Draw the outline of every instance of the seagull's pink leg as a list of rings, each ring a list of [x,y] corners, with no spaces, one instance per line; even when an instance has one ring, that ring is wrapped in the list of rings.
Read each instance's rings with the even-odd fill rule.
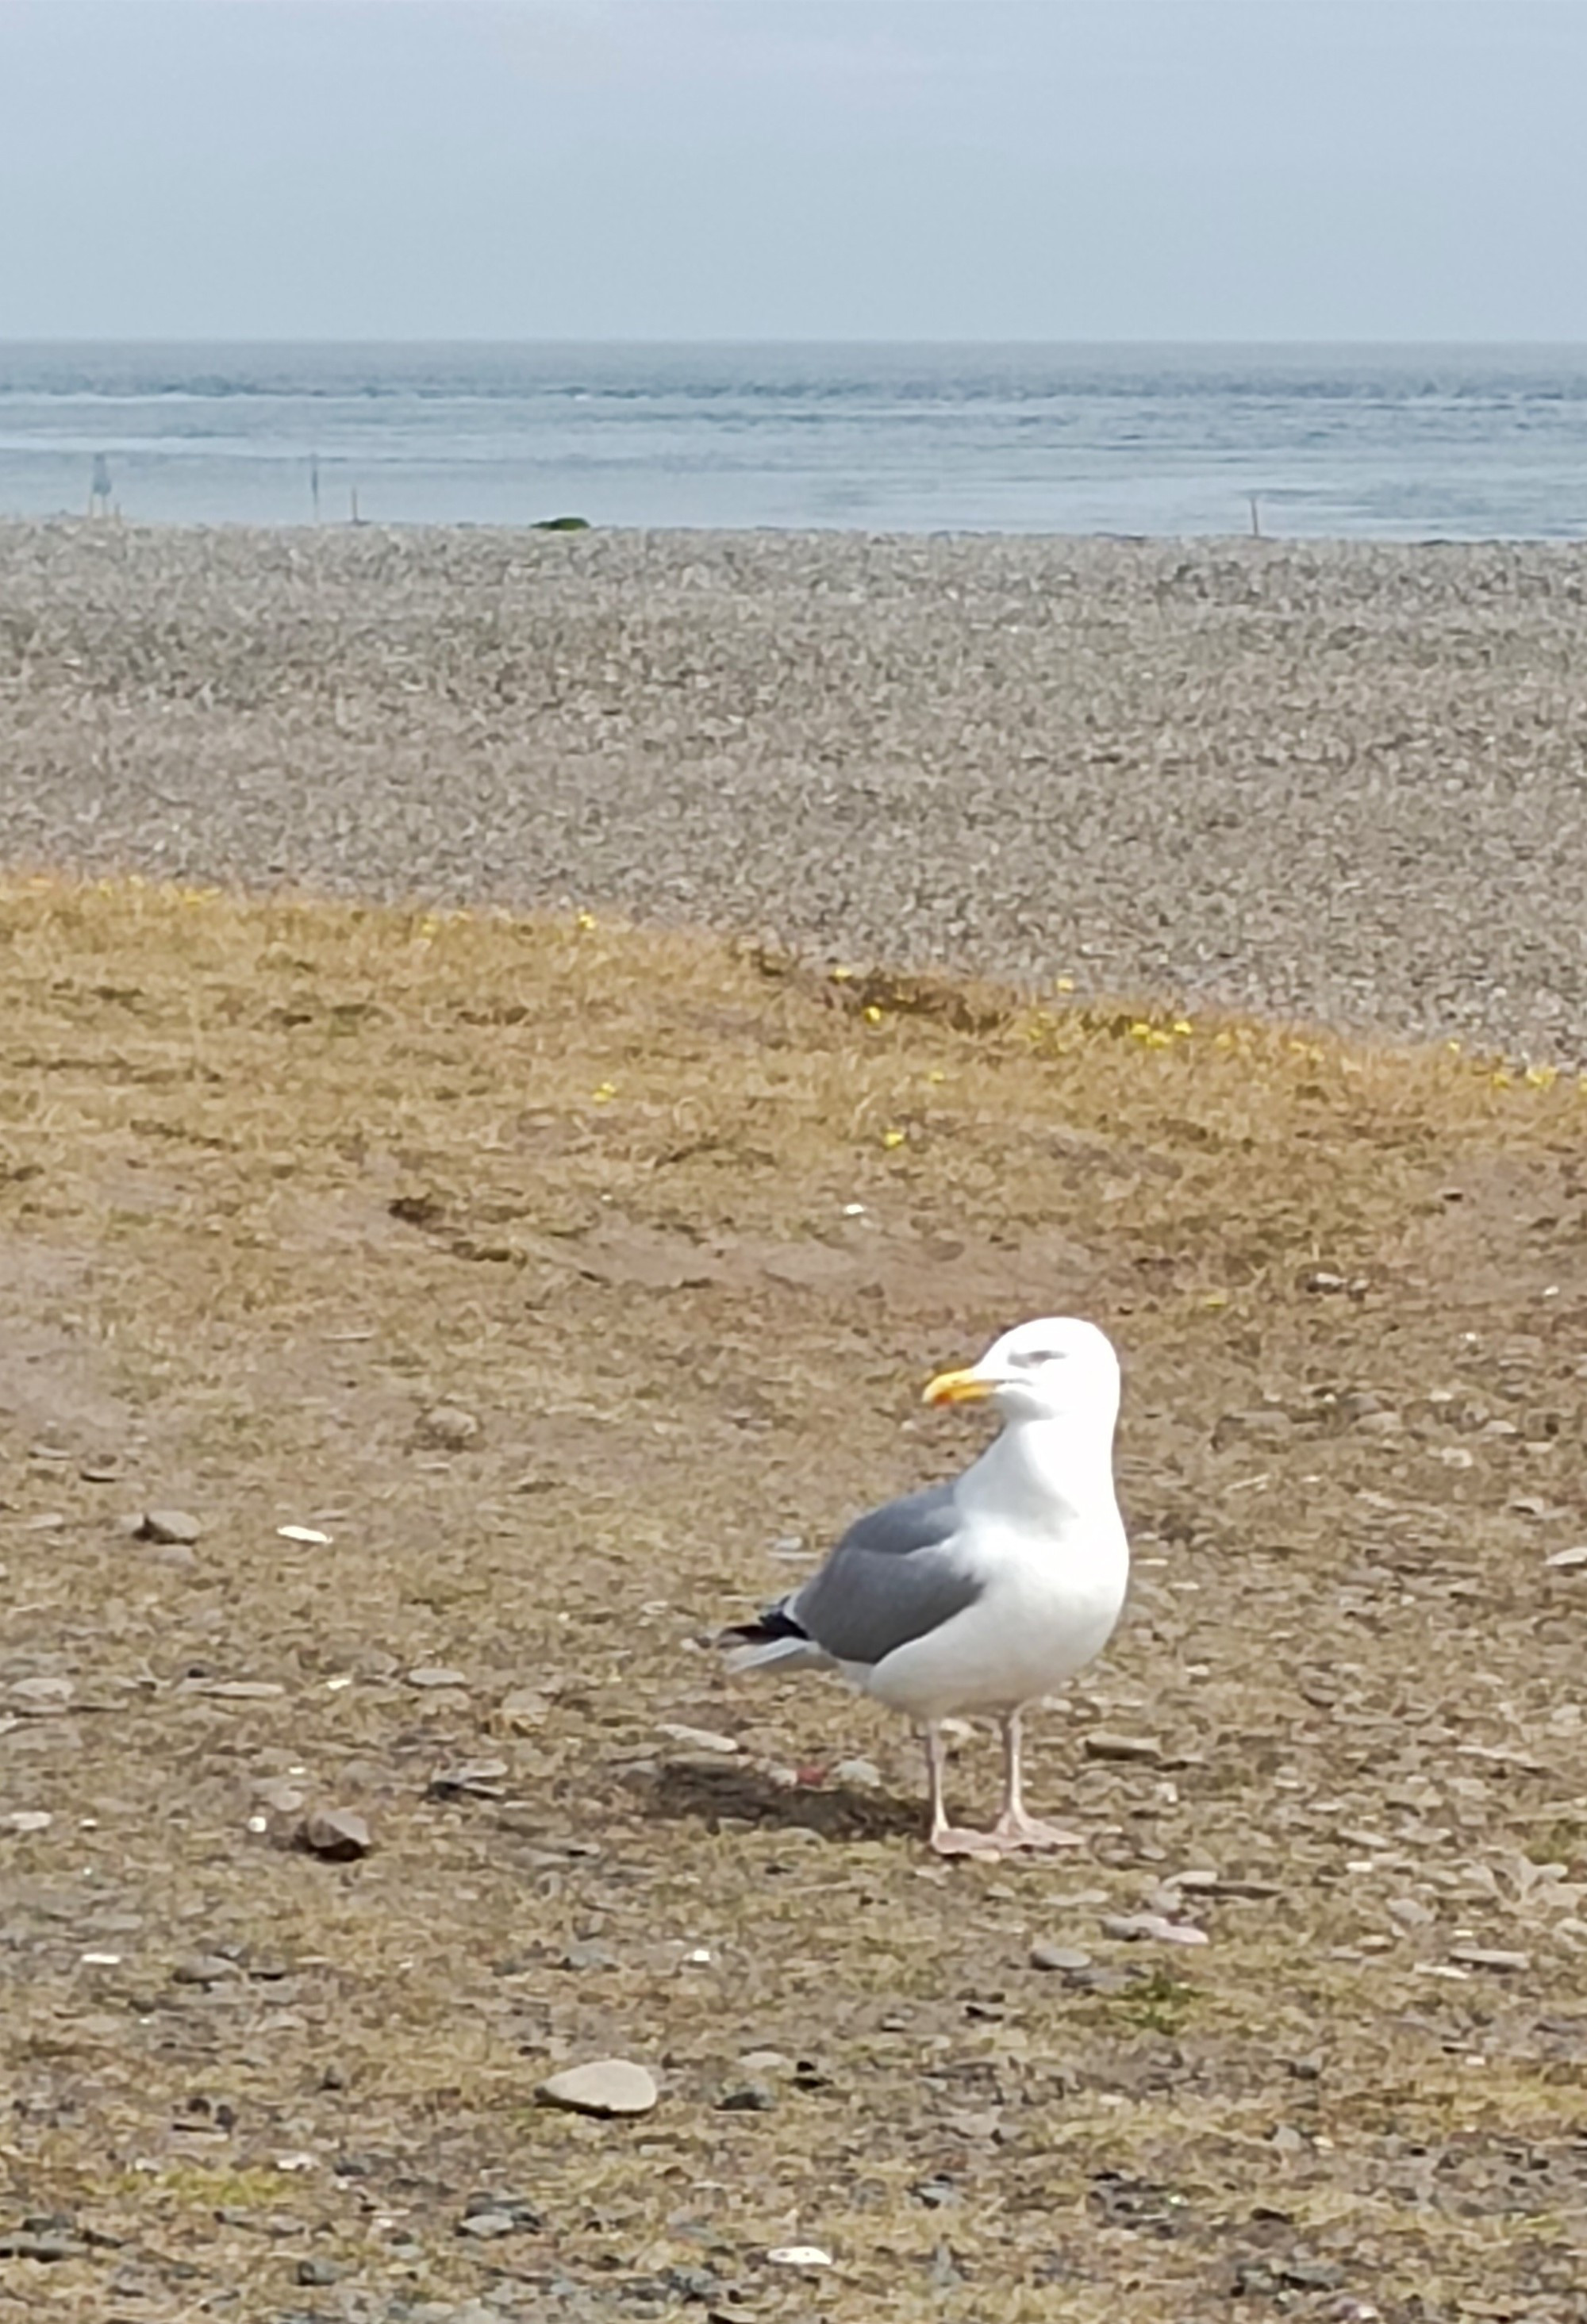
[[[929,1843],[934,1851],[943,1856],[973,1856],[997,1859],[1005,1852],[1005,1842],[995,1834],[950,1826],[944,1803],[944,1756],[939,1729],[935,1721],[927,1721],[924,1730],[928,1775],[930,1822]]]
[[[1002,1721],[1004,1753],[1004,1798],[1002,1811],[992,1831],[992,1836],[1004,1849],[1038,1849],[1084,1846],[1084,1837],[1029,1816],[1025,1809],[1022,1795],[1021,1740],[1021,1714],[1017,1709]]]

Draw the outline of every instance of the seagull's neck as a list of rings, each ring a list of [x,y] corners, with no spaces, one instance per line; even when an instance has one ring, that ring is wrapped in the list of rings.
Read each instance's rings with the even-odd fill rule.
[[[971,1473],[1006,1516],[1020,1515],[1042,1527],[1116,1508],[1112,1455],[1113,1427],[1112,1417],[1067,1416],[1061,1418],[1010,1419]]]

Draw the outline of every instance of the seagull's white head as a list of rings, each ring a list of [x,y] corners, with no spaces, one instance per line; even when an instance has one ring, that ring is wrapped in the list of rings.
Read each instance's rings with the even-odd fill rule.
[[[1020,1324],[1001,1336],[973,1367],[939,1374],[927,1383],[923,1400],[933,1405],[992,1399],[1008,1420],[1026,1421],[1081,1419],[1110,1431],[1118,1413],[1121,1366],[1111,1341],[1096,1325],[1078,1318],[1042,1318]]]

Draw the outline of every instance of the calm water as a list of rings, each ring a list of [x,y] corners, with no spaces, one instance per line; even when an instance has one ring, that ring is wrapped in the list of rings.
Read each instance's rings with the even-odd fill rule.
[[[106,459],[115,502],[130,521],[280,524],[312,521],[317,470],[321,520],[374,521],[512,523],[572,512],[603,524],[1201,534],[1246,531],[1254,492],[1272,535],[1385,538],[1568,537],[1587,532],[1587,349],[1139,347],[26,346],[0,344],[0,515],[83,512],[98,454]]]

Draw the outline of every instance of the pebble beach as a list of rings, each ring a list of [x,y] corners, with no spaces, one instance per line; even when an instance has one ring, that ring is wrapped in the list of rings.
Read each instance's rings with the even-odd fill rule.
[[[426,530],[180,530],[60,522],[0,526],[0,853],[11,865],[461,905],[577,908],[744,933],[826,961],[973,973],[1088,995],[1232,1007],[1401,1039],[1449,1038],[1571,1064],[1587,1056],[1587,549],[1573,546],[1313,544],[957,536]]]

